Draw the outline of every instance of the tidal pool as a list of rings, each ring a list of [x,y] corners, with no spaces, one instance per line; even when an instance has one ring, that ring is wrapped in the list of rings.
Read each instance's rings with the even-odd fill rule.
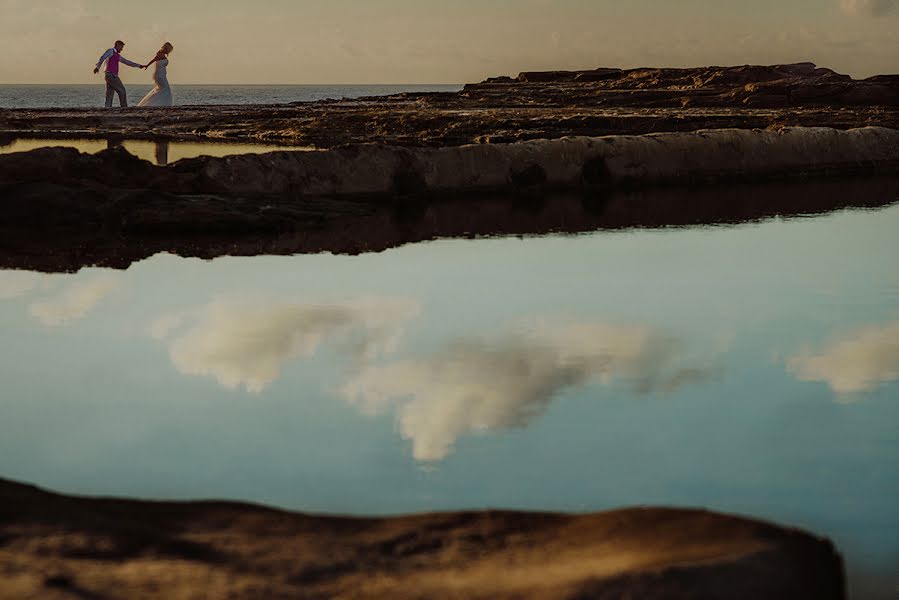
[[[242,154],[258,154],[277,151],[309,151],[314,149],[303,146],[283,146],[267,144],[165,141],[127,140],[117,139],[108,140],[86,139],[14,139],[4,144],[0,143],[0,154],[5,154],[30,151],[38,148],[55,147],[75,148],[81,152],[91,154],[115,147],[122,147],[135,156],[162,166],[184,159],[205,156],[219,157]]]
[[[582,235],[435,241],[359,256],[228,257],[205,261],[161,254],[120,271],[86,268],[73,275],[0,270],[0,382],[0,475],[71,493],[178,499],[223,497],[316,512],[378,514],[488,507],[588,511],[643,504],[707,507],[803,527],[832,538],[845,556],[854,597],[893,597],[899,576],[899,204],[876,210],[847,210],[811,217],[725,226],[604,232]]]

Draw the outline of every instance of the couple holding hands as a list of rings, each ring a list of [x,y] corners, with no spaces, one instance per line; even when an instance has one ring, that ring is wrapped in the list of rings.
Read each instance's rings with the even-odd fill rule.
[[[167,107],[173,104],[172,92],[167,77],[168,55],[173,51],[173,45],[167,41],[148,64],[142,65],[131,61],[120,55],[125,45],[121,40],[115,42],[114,47],[109,49],[102,55],[95,68],[93,73],[98,74],[105,62],[106,98],[105,107],[111,108],[114,94],[118,94],[121,107],[128,107],[126,90],[119,76],[119,63],[135,68],[145,69],[155,63],[156,67],[153,77],[155,87],[140,102],[137,106],[146,107]]]

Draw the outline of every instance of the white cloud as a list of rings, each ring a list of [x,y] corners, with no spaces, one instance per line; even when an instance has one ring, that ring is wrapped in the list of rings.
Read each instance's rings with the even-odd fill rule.
[[[81,318],[91,311],[94,307],[118,288],[118,282],[110,276],[101,276],[92,280],[76,283],[70,286],[54,298],[36,301],[29,306],[29,313],[47,326],[60,326]]]
[[[194,326],[169,342],[170,357],[175,367],[184,374],[213,377],[224,387],[234,389],[244,386],[250,392],[259,393],[279,377],[284,364],[290,360],[312,356],[322,344],[329,343],[345,356],[355,360],[364,360],[391,350],[402,332],[402,324],[419,313],[420,307],[416,301],[401,299],[374,299],[350,304],[309,305],[284,302],[269,303],[257,302],[218,301],[201,308]],[[165,338],[184,320],[181,315],[157,320],[150,329],[157,338]]]
[[[819,381],[827,383],[836,394],[850,394],[869,391],[883,383],[899,379],[899,321],[878,327],[869,327],[856,330],[833,342],[817,352],[806,351],[787,360],[787,370],[801,381]]]
[[[12,299],[24,295],[39,284],[42,276],[38,273],[26,271],[0,271],[0,299]]]
[[[366,413],[375,414],[395,410],[401,435],[412,441],[414,458],[421,461],[438,461],[448,456],[459,436],[478,431],[523,427],[544,411],[552,400],[565,389],[593,382],[608,384],[615,380],[623,380],[641,392],[670,391],[708,376],[709,370],[683,365],[681,343],[677,340],[657,334],[647,328],[588,324],[559,328],[547,328],[527,337],[506,338],[495,341],[460,341],[431,356],[364,368],[342,388],[342,396]]]
[[[881,16],[891,12],[899,5],[899,0],[840,0],[840,4],[843,11],[848,14],[855,16]]]

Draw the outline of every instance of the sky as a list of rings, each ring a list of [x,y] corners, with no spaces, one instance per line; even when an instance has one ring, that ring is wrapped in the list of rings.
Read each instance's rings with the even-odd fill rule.
[[[462,83],[529,70],[586,69],[599,67],[686,66],[782,63],[808,61],[859,77],[899,72],[899,0],[579,0],[255,0],[157,0],[151,3],[105,0],[0,0],[0,83],[99,83],[91,70],[102,52],[118,38],[126,41],[125,57],[146,63],[165,40],[174,43],[169,78],[178,83],[292,84],[387,83]],[[140,80],[147,75],[129,70],[124,79]]]

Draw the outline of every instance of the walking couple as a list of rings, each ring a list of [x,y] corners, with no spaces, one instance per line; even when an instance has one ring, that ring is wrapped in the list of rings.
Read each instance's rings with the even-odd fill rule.
[[[173,50],[172,44],[167,42],[163,45],[152,60],[145,65],[138,64],[123,57],[121,53],[125,45],[121,40],[115,42],[114,47],[109,49],[102,55],[95,68],[93,73],[98,74],[105,62],[106,98],[105,107],[111,108],[114,94],[118,94],[121,107],[128,107],[126,90],[119,76],[119,63],[135,68],[146,69],[152,64],[156,65],[153,77],[155,87],[140,102],[137,106],[146,107],[163,107],[172,106],[173,102],[172,92],[167,77],[168,56]]]

